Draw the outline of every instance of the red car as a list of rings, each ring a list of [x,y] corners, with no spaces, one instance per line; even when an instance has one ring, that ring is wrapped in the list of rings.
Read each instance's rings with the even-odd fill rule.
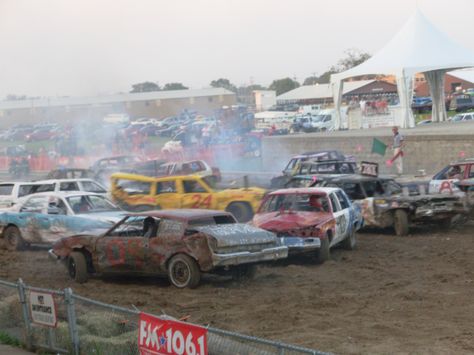
[[[179,288],[194,288],[199,284],[202,273],[229,273],[235,277],[252,276],[255,263],[267,262],[287,257],[288,250],[273,233],[245,224],[237,223],[232,214],[222,211],[182,209],[153,211],[136,214],[129,214],[102,235],[79,235],[63,238],[54,244],[49,253],[54,260],[62,259],[65,263],[71,278],[79,282],[85,282],[91,274],[167,275],[173,285]]]
[[[253,219],[253,225],[275,233],[282,239],[284,245],[288,246],[290,254],[301,253],[314,253],[317,263],[321,263],[329,258],[329,249],[339,243],[346,249],[353,250],[356,244],[355,232],[362,226],[362,218],[359,208],[353,205],[342,189],[338,188],[294,188],[290,189],[278,190],[267,195],[262,202],[261,207]]]
[[[60,132],[58,128],[39,128],[26,135],[25,137],[28,142],[34,141],[38,141],[49,140],[54,138],[58,136]]]

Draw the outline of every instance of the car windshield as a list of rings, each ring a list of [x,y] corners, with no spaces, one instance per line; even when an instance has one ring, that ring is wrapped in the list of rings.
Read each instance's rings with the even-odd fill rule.
[[[452,119],[452,121],[461,121],[463,118],[463,116],[461,115],[455,115]]]
[[[104,212],[113,211],[120,211],[120,209],[113,204],[103,196],[95,195],[84,195],[80,196],[71,196],[66,198],[67,203],[68,203],[75,214],[84,214]]]
[[[305,212],[328,212],[330,211],[328,199],[325,195],[316,193],[314,194],[278,194],[270,196],[266,199],[262,206],[261,212],[294,212],[298,211]]]

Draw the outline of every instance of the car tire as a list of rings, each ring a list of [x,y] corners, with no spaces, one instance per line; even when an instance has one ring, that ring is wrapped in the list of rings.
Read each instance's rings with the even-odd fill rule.
[[[89,276],[87,269],[87,261],[85,255],[81,252],[71,252],[68,258],[67,263],[67,267],[69,275],[73,280],[79,283],[83,283],[87,281]]]
[[[346,250],[354,250],[356,247],[357,242],[356,237],[356,235],[355,226],[353,226],[351,231],[348,237],[345,238],[341,243],[342,248]]]
[[[232,214],[236,218],[238,222],[244,223],[249,221],[253,218],[253,213],[252,209],[248,203],[244,202],[233,202],[227,206],[226,211]]]
[[[398,236],[404,236],[408,235],[409,231],[409,226],[408,215],[406,211],[402,209],[396,209],[394,213],[394,226],[395,234]]]
[[[233,268],[232,271],[232,277],[235,281],[239,281],[250,280],[254,278],[256,274],[257,270],[257,266],[252,264],[245,264],[243,265],[239,265]]]
[[[330,258],[330,245],[328,236],[326,236],[320,238],[321,244],[320,248],[316,251],[315,256],[315,262],[318,264],[322,264]]]
[[[3,234],[4,242],[6,249],[12,251],[19,251],[25,249],[26,245],[26,244],[23,238],[19,229],[15,226],[10,226],[5,229],[5,230]]]
[[[184,254],[177,254],[171,258],[168,264],[168,276],[170,281],[175,287],[180,288],[194,288],[198,286],[201,277],[201,273],[199,268],[195,260],[189,256]]]

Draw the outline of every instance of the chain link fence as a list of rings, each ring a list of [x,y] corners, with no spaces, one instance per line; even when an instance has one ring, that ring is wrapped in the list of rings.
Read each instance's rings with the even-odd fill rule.
[[[27,286],[20,279],[18,283],[13,283],[0,280],[0,332],[13,338],[21,341],[30,349],[42,349],[59,354],[130,355],[139,354],[138,345],[138,332],[140,311],[107,304],[74,294],[70,288],[60,291]],[[211,327],[207,327],[208,335],[208,354],[213,355],[298,355],[302,354],[323,355],[328,354],[323,352],[232,332]],[[44,326],[33,322],[29,304],[31,292],[38,292],[52,295],[56,311],[57,322],[55,327]],[[167,316],[161,315],[161,319],[172,319]]]

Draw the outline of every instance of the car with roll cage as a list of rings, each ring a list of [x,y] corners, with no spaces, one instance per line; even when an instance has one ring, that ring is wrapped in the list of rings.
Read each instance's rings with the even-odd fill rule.
[[[396,235],[403,236],[408,234],[412,226],[419,224],[433,224],[449,225],[454,218],[460,215],[464,215],[468,212],[459,196],[442,194],[426,194],[422,192],[410,191],[409,186],[403,186],[390,177],[377,176],[378,177],[353,174],[351,175],[327,176],[311,182],[310,186],[338,187],[344,190],[351,200],[356,204],[360,206],[364,220],[364,227],[393,228]]]
[[[308,188],[294,188],[277,190],[266,195],[259,210],[255,215],[252,223],[256,226],[275,233],[280,237],[284,245],[288,246],[290,254],[308,254],[313,255],[316,262],[321,263],[327,260],[330,254],[330,249],[336,245],[341,244],[343,248],[350,250],[354,249],[356,245],[356,232],[362,225],[363,221],[358,206],[354,206],[341,188],[315,187]]]
[[[63,238],[54,244],[49,254],[52,259],[64,261],[70,277],[80,283],[85,282],[93,274],[168,276],[172,284],[179,288],[197,288],[203,273],[231,275],[236,278],[249,277],[254,274],[256,264],[287,258],[288,250],[273,233],[245,224],[237,223],[232,214],[223,211],[183,209],[181,210],[168,210],[150,211],[134,214],[129,214],[102,235],[79,235]]]

